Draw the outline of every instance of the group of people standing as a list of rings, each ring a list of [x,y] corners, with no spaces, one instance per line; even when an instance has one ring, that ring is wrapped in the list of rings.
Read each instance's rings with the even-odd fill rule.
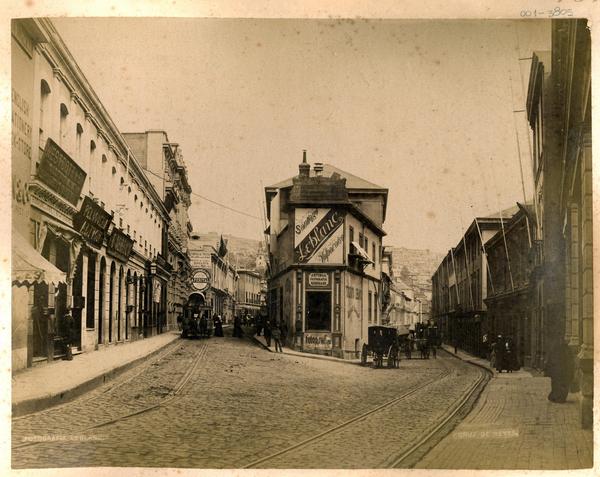
[[[282,352],[282,345],[286,343],[288,332],[287,324],[284,320],[280,323],[276,322],[272,323],[268,318],[264,319],[260,317],[256,320],[255,327],[256,335],[260,336],[262,332],[266,341],[267,347],[271,348],[271,342],[274,341],[276,352]]]

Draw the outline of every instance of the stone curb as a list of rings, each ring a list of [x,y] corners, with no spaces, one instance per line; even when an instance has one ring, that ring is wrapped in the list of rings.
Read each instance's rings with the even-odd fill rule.
[[[166,347],[175,345],[178,341],[179,337],[175,337],[173,340],[156,349],[145,355],[123,364],[74,386],[71,388],[58,393],[29,399],[25,399],[19,402],[12,402],[12,417],[14,418],[41,411],[72,400],[115,378],[166,348]]]
[[[495,371],[488,365],[483,364],[475,361],[471,359],[466,359],[462,357],[458,354],[454,354],[451,349],[447,349],[446,345],[442,345],[441,349],[452,356],[463,361],[486,370],[492,374],[493,375],[495,375]]]
[[[356,361],[322,355],[292,351],[283,350],[281,354],[285,354],[289,356],[296,356],[296,357],[313,359],[324,360],[340,363],[358,365],[360,365],[360,363]],[[268,347],[254,335],[252,335],[251,338],[253,342],[257,344],[264,349],[272,353],[276,353],[272,349]]]

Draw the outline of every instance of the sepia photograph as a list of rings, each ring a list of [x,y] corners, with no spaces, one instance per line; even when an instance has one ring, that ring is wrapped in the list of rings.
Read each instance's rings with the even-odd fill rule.
[[[547,2],[517,7],[510,17],[423,18],[349,15],[159,15],[137,11],[128,15],[20,15],[9,18],[10,96],[10,161],[10,233],[6,224],[10,309],[10,348],[9,471],[84,472],[117,467],[122,475],[160,469],[225,469],[251,473],[268,469],[342,469],[501,470],[532,471],[589,469],[594,467],[594,330],[592,118],[592,21],[576,11],[581,2]]]

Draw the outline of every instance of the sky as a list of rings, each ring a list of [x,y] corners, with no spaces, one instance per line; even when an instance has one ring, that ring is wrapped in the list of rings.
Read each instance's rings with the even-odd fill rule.
[[[264,187],[296,175],[305,148],[309,163],[325,162],[389,189],[384,244],[444,252],[459,242],[462,233],[475,216],[484,216],[524,201],[524,194],[530,201],[533,183],[524,106],[532,51],[550,49],[550,21],[480,20],[385,20],[102,18],[55,18],[54,24],[119,129],[124,133],[160,129],[181,146],[194,194],[189,214],[194,230],[263,239]],[[218,202],[247,215],[219,206],[203,198]]]

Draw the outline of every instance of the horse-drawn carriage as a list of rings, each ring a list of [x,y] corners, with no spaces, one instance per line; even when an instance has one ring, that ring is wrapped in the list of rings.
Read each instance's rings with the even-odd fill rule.
[[[427,324],[417,323],[415,327],[414,340],[417,349],[420,353],[422,359],[429,359],[432,350],[435,358],[437,349],[441,345],[439,333],[436,326],[431,326]]]
[[[382,367],[384,359],[387,359],[387,366],[390,368],[399,367],[400,358],[398,338],[398,331],[395,327],[387,326],[370,326],[368,329],[368,343],[363,344],[361,355],[361,364],[366,365],[369,353],[373,356],[373,362],[376,368]]]

